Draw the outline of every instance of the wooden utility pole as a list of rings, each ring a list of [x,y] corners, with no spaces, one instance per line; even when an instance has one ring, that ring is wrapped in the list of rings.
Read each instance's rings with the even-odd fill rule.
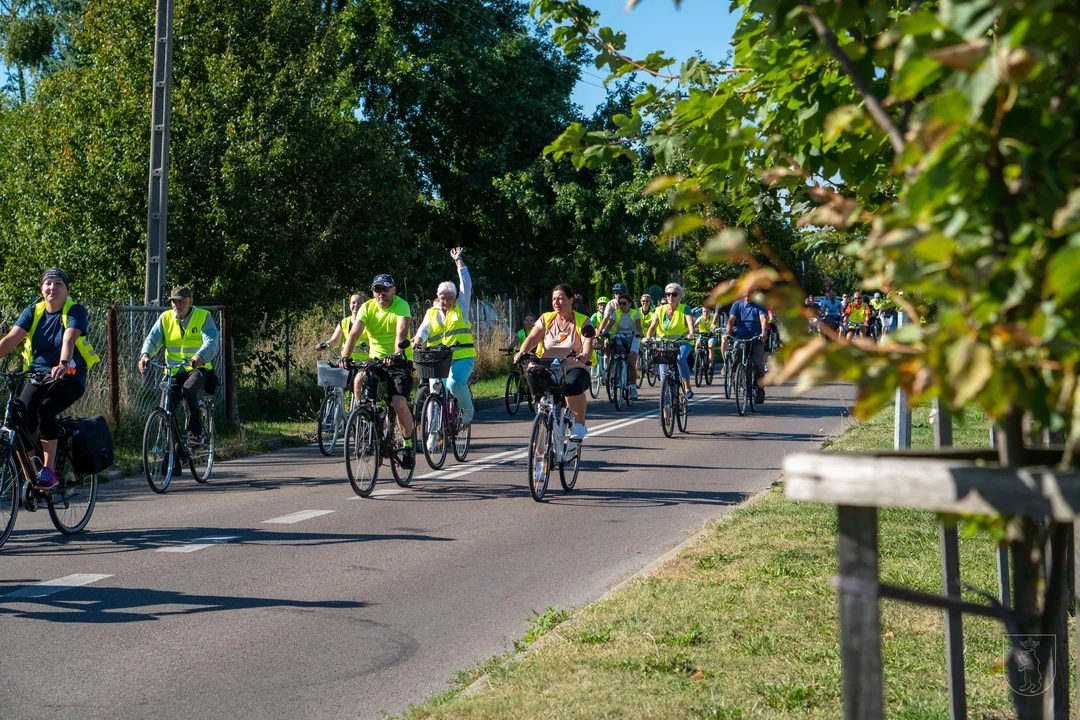
[[[173,44],[172,40],[175,0],[157,0],[153,73],[150,164],[148,202],[146,280],[144,301],[148,305],[159,305],[166,291],[167,209],[168,201],[168,184]]]

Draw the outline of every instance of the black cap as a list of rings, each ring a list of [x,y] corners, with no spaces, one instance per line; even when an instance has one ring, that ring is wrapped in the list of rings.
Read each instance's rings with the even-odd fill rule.
[[[49,279],[61,279],[66,285],[70,285],[68,276],[62,269],[54,267],[46,270],[41,279],[42,284]]]
[[[173,289],[168,300],[179,300],[192,298],[193,294],[190,288],[185,286],[181,286]]]
[[[373,281],[372,288],[379,285],[382,285],[390,287],[396,287],[396,282],[393,276],[387,273],[383,273],[376,276]]]

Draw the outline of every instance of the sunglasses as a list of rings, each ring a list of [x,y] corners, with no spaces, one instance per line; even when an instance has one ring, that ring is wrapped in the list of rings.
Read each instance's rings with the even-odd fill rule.
[[[388,292],[391,288],[391,286],[377,285],[372,287],[373,292],[377,293],[381,293]]]
[[[621,307],[629,307],[630,303],[626,302],[621,302],[619,303]]]
[[[677,292],[665,292],[665,296],[670,297],[678,297],[679,293]]]

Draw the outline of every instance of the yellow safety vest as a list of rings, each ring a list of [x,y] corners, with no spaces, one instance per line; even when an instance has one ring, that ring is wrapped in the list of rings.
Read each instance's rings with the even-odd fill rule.
[[[180,323],[174,310],[166,311],[161,317],[165,343],[165,355],[167,363],[178,363],[185,362],[191,358],[203,344],[202,330],[206,320],[209,316],[209,312],[200,308],[193,308],[191,313],[186,332],[182,331]],[[191,370],[186,364],[183,368],[170,368],[169,375],[177,375],[181,370]],[[208,370],[212,369],[212,365],[208,361],[202,366]]]
[[[867,315],[867,306],[864,304],[857,305],[853,304],[849,306],[850,310],[849,315],[849,321],[853,323],[860,323],[865,322]]]
[[[445,322],[439,318],[440,308],[430,308],[427,313],[426,321],[430,332],[427,345],[434,347],[441,345],[453,348],[453,360],[476,358],[476,351],[472,331],[472,324],[465,320],[459,303],[455,303],[452,308],[444,312]]]
[[[614,332],[618,332],[619,325],[623,313],[620,309],[616,309],[614,315]],[[630,316],[632,320],[637,320],[640,316],[640,312],[636,309],[631,309]]]
[[[365,335],[362,335],[350,356],[353,361],[365,361],[371,358],[368,349],[359,349],[364,340]],[[348,316],[343,318],[340,324],[341,330],[341,348],[343,349],[345,342],[346,342],[352,327],[352,316]]]
[[[23,358],[26,368],[30,367],[33,361],[32,340],[39,323],[47,308],[47,303],[43,301],[36,304],[31,327],[26,337],[23,353]],[[88,370],[101,360],[85,335],[81,335],[76,339],[75,347],[83,358]],[[62,325],[66,332],[68,325],[68,314],[70,309],[75,303],[68,297],[61,311]]]
[[[708,332],[710,328],[710,315],[703,311],[701,316],[698,321],[697,325],[699,332]]]
[[[641,313],[641,318],[643,331],[647,331],[651,325],[653,321],[654,317],[654,312],[645,313]]]
[[[658,310],[658,319],[657,336],[665,340],[681,339],[685,337],[689,332],[690,327],[686,313],[687,309],[685,304],[679,304],[674,313],[673,317],[669,318],[665,307]]]
[[[581,313],[575,312],[575,322],[579,335],[584,325],[588,322],[591,324],[591,319],[587,316]],[[553,310],[552,312],[544,313],[541,318],[545,332],[557,315]],[[536,350],[537,357],[543,357],[543,342],[541,341]],[[592,362],[596,362],[596,351],[592,352]],[[582,336],[583,344],[585,338]]]

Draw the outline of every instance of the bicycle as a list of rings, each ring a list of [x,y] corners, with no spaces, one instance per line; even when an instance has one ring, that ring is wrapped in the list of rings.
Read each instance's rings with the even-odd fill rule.
[[[391,407],[378,391],[387,381],[383,358],[356,363],[347,360],[350,369],[364,372],[360,397],[355,400],[353,409],[347,418],[344,440],[344,455],[348,478],[355,493],[361,497],[369,497],[373,490],[383,458],[389,458],[392,473],[399,487],[409,487],[415,471],[415,455],[411,468],[403,468],[402,461],[405,452],[404,439]],[[391,356],[393,364],[404,367],[408,364],[402,353]],[[416,435],[414,425],[413,440]]]
[[[434,385],[427,394],[421,414],[421,436],[423,443],[423,451],[426,461],[433,470],[440,470],[445,462],[448,446],[452,448],[454,457],[459,462],[464,462],[468,454],[471,440],[472,425],[463,423],[463,412],[459,407],[457,398],[447,390],[445,380],[448,376],[453,359],[453,349],[444,346],[423,350],[417,348],[414,352],[414,360],[421,382],[434,379]],[[471,378],[467,385],[471,386]]]
[[[716,337],[712,332],[698,332],[699,340],[694,350],[695,356],[694,369],[695,387],[701,387],[703,382],[708,386],[712,385],[715,372],[715,362],[712,347],[708,344]]]
[[[628,378],[628,366],[627,357],[631,347],[633,335],[625,333],[618,333],[610,336],[612,358],[607,377],[607,397],[614,402],[616,410],[620,410],[623,404],[628,408],[632,406],[633,400],[629,391]]]
[[[651,340],[646,340],[642,339],[638,361],[639,387],[643,387],[642,378],[648,383],[650,387],[655,386],[657,375],[655,366],[652,359],[653,353]]]
[[[506,409],[510,416],[515,416],[524,397],[531,413],[534,411],[534,400],[528,386],[521,363],[515,363],[508,375],[504,397]],[[511,357],[516,354],[517,348],[511,347],[507,348],[500,348],[500,351]]]
[[[189,448],[184,441],[173,407],[169,370],[186,367],[183,363],[160,363],[149,359],[147,365],[162,369],[164,374],[159,386],[161,393],[159,404],[149,415],[145,424],[142,442],[142,453],[144,474],[150,487],[154,492],[162,494],[166,492],[177,467],[187,463],[194,480],[201,485],[209,480],[214,464],[214,450],[216,445],[213,397],[202,392],[198,404],[204,432],[196,447]]]
[[[528,457],[529,490],[533,499],[539,503],[543,500],[553,466],[558,466],[561,485],[565,491],[572,491],[576,484],[580,467],[581,442],[570,440],[570,434],[576,418],[566,403],[563,388],[565,380],[565,371],[560,360],[539,358],[533,353],[528,353],[521,359],[530,361],[527,370],[534,393],[538,398],[536,414],[533,421]]]
[[[37,476],[43,466],[41,443],[24,424],[22,403],[18,401],[15,393],[20,379],[29,377],[31,382],[44,380],[49,376],[47,372],[30,370],[18,372],[0,372],[9,393],[3,423],[0,427],[0,537],[0,548],[7,541],[13,529],[20,506],[30,513],[36,511],[42,502],[46,503],[52,523],[61,534],[72,535],[81,532],[89,522],[97,499],[97,474],[83,475],[75,472],[67,439],[71,418],[59,418],[60,433],[57,443],[55,470],[60,483],[51,492],[37,489]]]
[[[603,338],[597,338],[596,343],[593,350],[596,357],[596,361],[590,369],[590,394],[593,399],[598,397],[601,387],[606,386],[608,375],[608,369]]]
[[[677,364],[680,352],[680,342],[660,342],[654,349],[654,362],[660,367],[661,387],[659,402],[660,406],[659,421],[663,434],[670,439],[673,435],[677,423],[680,432],[686,433],[688,424],[688,402],[682,390]]]
[[[752,411],[756,411],[757,403],[757,377],[751,358],[750,345],[759,340],[756,338],[731,338],[732,360],[735,367],[733,384],[736,406],[739,415],[743,416]]]
[[[344,430],[345,421],[346,393],[351,381],[351,373],[336,367],[336,362],[341,358],[329,345],[322,343],[317,348],[327,350],[334,362],[317,361],[317,376],[319,385],[324,388],[324,396],[320,404],[317,419],[317,439],[320,451],[325,456],[332,455]],[[357,350],[367,350],[366,344],[358,344]]]

